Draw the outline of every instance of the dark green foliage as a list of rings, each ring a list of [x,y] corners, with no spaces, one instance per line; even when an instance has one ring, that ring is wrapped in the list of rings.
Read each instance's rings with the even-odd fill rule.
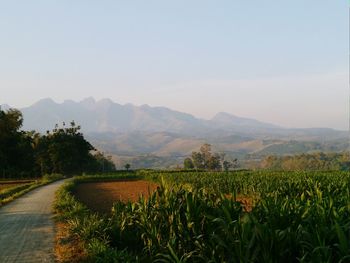
[[[0,109],[0,177],[6,178],[17,177],[33,177],[35,168],[33,167],[34,159],[34,151],[32,145],[33,141],[32,134],[18,130],[22,127],[23,119],[21,112],[17,110],[11,109],[6,112]]]
[[[85,172],[96,173],[110,172],[115,171],[115,166],[111,159],[104,156],[102,153],[98,152],[93,155],[92,152],[94,148],[84,137],[80,130],[80,126],[76,126],[72,121],[70,127],[65,127],[65,123],[60,129],[57,124],[52,132],[48,131],[45,135],[41,135],[33,131],[31,132],[20,131],[23,122],[23,118],[21,112],[12,108],[6,112],[0,109],[0,177],[5,178],[36,177],[46,174],[57,173],[68,175],[75,174],[81,174]]]
[[[191,158],[186,158],[184,161],[184,169],[193,169],[195,168],[193,162]]]
[[[215,222],[216,218],[224,218],[232,220],[238,220],[242,212],[241,204],[232,200],[229,200],[220,195],[210,193],[203,189],[191,191],[186,190],[182,188],[173,188],[162,185],[148,200],[142,199],[138,202],[133,204],[125,204],[119,203],[114,206],[112,221],[115,228],[115,234],[114,238],[117,247],[123,247],[136,253],[142,249],[145,254],[141,257],[156,259],[168,254],[172,251],[180,258],[195,261],[205,257],[209,259],[213,250],[208,249],[203,255],[201,246],[212,242],[213,236],[217,228]],[[223,258],[231,255],[225,255],[226,251],[221,251],[217,256]]]
[[[89,164],[94,160],[89,151],[95,150],[92,145],[84,139],[83,134],[79,132],[80,127],[75,125],[73,121],[70,128],[58,128],[58,126],[51,132],[48,133],[40,138],[37,147],[38,148],[37,155],[37,161],[41,168],[41,173],[50,173],[73,174],[80,174],[88,169]]]
[[[131,166],[128,162],[127,164],[124,165],[126,166],[124,166],[127,171],[129,171],[129,170]]]

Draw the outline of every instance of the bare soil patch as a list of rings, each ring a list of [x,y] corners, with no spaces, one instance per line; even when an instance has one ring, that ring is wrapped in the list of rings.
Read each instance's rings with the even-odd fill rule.
[[[79,238],[75,235],[71,234],[68,228],[68,225],[64,223],[56,223],[56,227],[55,250],[55,255],[57,263],[73,263],[84,262],[87,258],[87,253],[83,245],[83,242],[79,240]]]
[[[146,199],[152,192],[156,190],[157,184],[148,181],[142,180],[126,180],[124,181],[101,182],[83,183],[78,185],[75,189],[74,193],[78,200],[82,202],[90,208],[91,210],[102,213],[110,213],[113,205],[116,201],[129,202],[127,201],[136,202],[142,194]]]
[[[253,208],[254,203],[254,199],[251,197],[238,195],[236,198],[236,201],[241,203],[244,211],[247,212],[251,212]],[[233,199],[233,198],[232,194],[228,194],[224,196],[229,199]]]

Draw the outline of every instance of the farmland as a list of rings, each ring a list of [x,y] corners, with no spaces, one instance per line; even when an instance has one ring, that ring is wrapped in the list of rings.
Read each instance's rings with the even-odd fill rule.
[[[12,181],[14,180],[9,181],[3,180],[4,181],[0,181],[0,191],[2,191],[2,190],[11,188],[15,187],[29,184],[34,182],[34,180],[24,180]]]
[[[63,176],[55,174],[51,175],[47,175],[42,177],[43,178],[32,180],[16,180],[10,179],[12,180],[6,180],[4,179],[0,180],[0,206],[1,206],[9,202],[38,187],[55,181],[63,178]]]
[[[65,223],[71,234],[79,239],[83,246],[85,258],[81,259],[96,262],[191,262],[348,262],[350,258],[350,193],[349,189],[350,175],[345,172],[272,172],[268,171],[216,172],[183,172],[137,171],[133,173],[124,173],[102,178],[95,176],[78,177],[61,188],[58,193],[55,208],[61,222]],[[75,192],[83,182],[97,182],[130,178],[152,181],[160,186],[148,198],[140,197],[138,201],[130,202],[116,200],[109,213],[96,214],[74,196]],[[251,208],[247,210],[242,200],[249,200]]]
[[[132,202],[136,202],[141,194],[145,197],[148,197],[150,193],[156,189],[157,185],[148,181],[140,180],[124,180],[122,181],[106,182],[86,183],[80,184],[76,187],[75,191],[75,195],[77,199],[84,203],[91,209],[98,212],[105,213],[110,213],[114,202],[119,201],[126,202],[130,201]]]

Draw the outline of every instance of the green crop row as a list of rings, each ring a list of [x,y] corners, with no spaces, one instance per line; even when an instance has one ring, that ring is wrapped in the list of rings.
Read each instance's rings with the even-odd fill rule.
[[[115,203],[112,209],[112,216],[103,216],[92,213],[73,198],[72,191],[77,181],[68,184],[61,191],[56,206],[68,223],[72,232],[80,237],[85,243],[92,262],[350,262],[350,174],[341,172],[235,172],[229,173],[189,172],[184,173],[153,171],[138,171],[137,176],[156,181],[161,185],[147,200],[142,198],[136,203]],[[236,195],[254,196],[255,202],[251,211],[246,212]]]

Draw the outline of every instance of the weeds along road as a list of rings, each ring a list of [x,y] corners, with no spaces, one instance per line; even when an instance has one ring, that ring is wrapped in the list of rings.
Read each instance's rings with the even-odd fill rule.
[[[12,202],[0,208],[0,263],[13,262],[54,262],[54,241],[55,235],[52,208],[55,192],[65,181],[61,180],[39,188],[32,191]]]

